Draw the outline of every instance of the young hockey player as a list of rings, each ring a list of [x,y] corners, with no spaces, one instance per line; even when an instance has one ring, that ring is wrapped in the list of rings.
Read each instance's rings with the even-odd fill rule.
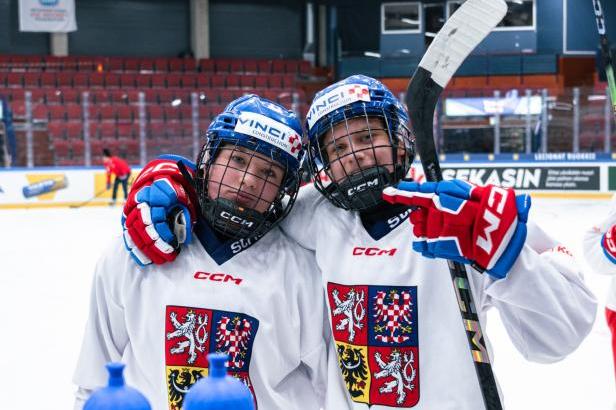
[[[610,206],[611,208],[607,216],[599,223],[589,229],[586,233],[584,239],[584,254],[588,263],[596,273],[603,274],[612,275],[611,286],[608,292],[605,313],[608,326],[611,332],[615,374],[616,374],[616,194],[612,199]]]
[[[326,409],[385,409],[396,408],[439,409],[449,408],[475,410],[484,407],[446,259],[454,259],[467,264],[470,291],[474,294],[480,321],[484,324],[488,308],[497,308],[514,344],[527,359],[546,363],[561,359],[576,348],[592,326],[596,304],[569,252],[527,219],[530,202],[527,196],[515,197],[515,191],[490,185],[481,188],[459,180],[422,184],[404,180],[414,158],[414,143],[407,126],[408,118],[405,108],[381,82],[358,74],[330,86],[317,93],[307,116],[308,157],[316,187],[303,187],[292,214],[281,227],[304,248],[314,250],[322,278],[339,367],[330,360]],[[164,261],[173,260],[180,246],[169,246]],[[344,384],[348,393],[340,394],[339,384]]]
[[[157,159],[139,174],[126,207],[134,210],[125,222],[134,223],[132,218],[147,214],[162,237],[157,239],[155,247],[173,235],[183,240],[195,238],[183,247],[181,256],[172,264],[153,266],[146,270],[132,262],[120,238],[104,253],[95,270],[89,318],[74,381],[78,386],[76,408],[80,408],[92,390],[106,384],[105,362],[120,361],[126,364],[126,382],[143,392],[155,409],[180,409],[186,392],[195,381],[208,373],[207,353],[222,352],[229,355],[228,372],[245,382],[253,394],[256,407],[263,409],[320,409],[326,386],[326,324],[323,295],[312,254],[288,239],[277,226],[291,208],[299,188],[299,168],[302,157],[301,126],[295,114],[276,104],[250,94],[233,101],[210,125],[194,174],[188,161],[175,158]],[[196,181],[197,190],[178,188],[174,181],[185,178],[181,172]],[[174,232],[163,229],[167,214],[174,216]],[[185,229],[184,222],[194,226],[194,230]],[[124,237],[133,246],[128,234]]]

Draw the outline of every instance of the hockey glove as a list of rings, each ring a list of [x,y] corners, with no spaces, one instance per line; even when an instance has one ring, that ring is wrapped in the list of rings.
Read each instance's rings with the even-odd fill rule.
[[[479,271],[487,271],[494,279],[500,279],[506,276],[522,249],[526,238],[526,223],[531,203],[528,194],[515,196],[515,191],[491,185],[480,187],[461,180],[450,180],[434,183],[400,182],[397,188],[391,187],[384,189],[383,196],[386,201],[416,207],[410,214],[410,219],[416,239],[413,243],[413,249],[429,258],[443,258],[471,265]]]
[[[161,264],[174,260],[179,253],[181,244],[192,242],[192,229],[198,213],[198,202],[196,193],[190,181],[182,173],[177,162],[182,163],[190,174],[194,174],[195,165],[181,156],[165,155],[148,163],[135,180],[123,209],[122,221],[124,242],[127,249],[135,261],[142,266],[148,265],[152,263]]]
[[[614,225],[608,229],[606,233],[602,236],[601,244],[603,251],[608,260],[615,264],[616,264],[616,225]]]

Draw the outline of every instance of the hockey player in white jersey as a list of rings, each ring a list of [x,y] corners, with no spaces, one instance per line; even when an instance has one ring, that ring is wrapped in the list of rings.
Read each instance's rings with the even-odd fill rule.
[[[250,94],[231,103],[211,124],[196,168],[186,160],[171,157],[155,160],[141,172],[127,206],[135,210],[126,222],[131,225],[134,217],[148,214],[148,222],[166,239],[171,235],[185,242],[181,255],[173,264],[157,265],[144,269],[132,261],[119,237],[103,255],[96,268],[92,290],[90,312],[82,348],[74,378],[78,388],[75,408],[80,409],[92,390],[106,385],[105,363],[112,360],[126,363],[125,375],[128,383],[143,392],[156,410],[181,408],[185,393],[194,382],[208,373],[207,353],[222,352],[229,354],[228,372],[245,382],[253,394],[257,409],[318,409],[322,406],[326,383],[327,332],[323,295],[312,254],[288,239],[276,226],[291,209],[300,185],[299,168],[303,153],[301,145],[301,126],[295,114],[276,104]],[[189,184],[184,188],[173,181],[194,178],[197,186],[196,193]],[[174,232],[165,229],[167,215],[174,217]],[[143,252],[132,256],[142,264],[147,264]],[[134,246],[133,238],[126,232],[127,246]],[[157,238],[156,246],[162,246],[163,238]]]
[[[593,226],[586,232],[583,243],[584,253],[589,266],[592,267],[593,271],[599,274],[611,275],[612,279],[606,302],[605,312],[607,323],[612,335],[612,347],[614,363],[614,369],[616,375],[616,195],[612,197],[610,205],[611,208],[607,216],[601,221]]]
[[[497,308],[515,346],[529,360],[546,363],[561,359],[577,347],[593,325],[596,303],[570,253],[533,223],[526,223],[530,204],[527,196],[516,197],[514,191],[493,186],[477,187],[462,181],[450,181],[437,184],[420,184],[403,180],[413,162],[414,144],[407,125],[408,118],[405,108],[381,82],[358,74],[332,85],[317,94],[307,115],[308,151],[315,187],[303,187],[291,214],[280,227],[305,248],[314,250],[327,298],[330,324],[338,355],[338,363],[330,360],[326,409],[392,409],[396,408],[477,410],[484,407],[446,260],[453,259],[469,264],[469,285],[474,295],[481,323],[490,307]],[[174,259],[181,247],[176,242],[158,263]],[[481,216],[489,212],[495,216],[486,224]],[[486,358],[487,351],[476,353]]]

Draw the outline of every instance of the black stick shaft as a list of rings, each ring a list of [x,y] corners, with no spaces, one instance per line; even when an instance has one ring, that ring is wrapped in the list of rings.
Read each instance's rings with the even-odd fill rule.
[[[481,390],[486,410],[502,410],[502,406],[493,372],[479,320],[472,292],[464,265],[453,261],[448,261],[451,276],[457,298],[463,324],[467,334],[468,342]],[[431,73],[420,66],[415,73],[409,85],[406,96],[406,101],[409,111],[412,126],[425,175],[428,181],[442,181],[442,175],[434,140],[432,127],[435,108],[443,88],[434,82],[431,77]]]

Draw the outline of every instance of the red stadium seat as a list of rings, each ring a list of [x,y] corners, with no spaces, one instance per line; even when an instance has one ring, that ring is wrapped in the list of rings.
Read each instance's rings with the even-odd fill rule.
[[[170,104],[175,98],[175,93],[173,90],[165,89],[160,89],[162,90],[158,90],[158,101],[162,104]]]
[[[28,90],[31,94],[31,103],[34,104],[43,103],[47,101],[48,104],[49,102],[46,98],[46,90],[36,88],[38,89],[32,89]]]
[[[44,72],[40,74],[40,83],[41,87],[55,87],[57,86],[56,79],[56,73],[52,72]]]
[[[100,137],[102,140],[107,140],[107,141],[103,141],[103,145],[108,144],[108,141],[110,139],[116,138],[116,130],[117,128],[115,123],[110,121],[106,121],[108,122],[101,122],[100,125],[99,129]]]
[[[136,124],[125,124],[121,123],[117,125],[117,133],[119,138],[132,138],[138,135],[138,128]]]
[[[25,72],[23,75],[23,82],[25,87],[39,87],[39,83],[40,73],[36,72]]]
[[[99,105],[99,109],[100,119],[102,121],[115,121],[116,119],[116,113],[115,106],[109,104]]]
[[[210,74],[198,74],[197,77],[197,87],[200,88],[209,88],[210,86]]]
[[[276,60],[272,60],[272,72],[275,73],[284,73],[285,71],[285,60],[275,59]]]
[[[25,118],[26,113],[25,104],[24,100],[13,100],[10,105],[10,107],[13,112],[13,114],[14,118],[18,118],[20,119]],[[38,106],[45,107],[43,104],[38,104],[34,106]]]
[[[11,72],[7,74],[6,79],[6,85],[9,87],[19,87],[19,88],[23,87],[23,73],[19,72]]]
[[[283,83],[282,76],[281,74],[271,74],[268,79],[270,89],[271,88],[281,88],[283,87]]]
[[[255,86],[255,76],[251,75],[242,75],[240,78],[240,87],[243,88],[254,88]]]
[[[90,103],[101,104],[109,103],[110,101],[110,91],[101,89],[94,89],[89,92],[90,99]]]
[[[301,75],[306,76],[310,75],[312,70],[310,62],[305,60],[302,60],[300,63],[299,72]]]
[[[228,74],[226,77],[226,87],[229,88],[236,88],[240,87],[240,79],[241,75],[237,74]]]
[[[179,120],[168,120],[165,124],[165,132],[168,138],[177,138],[182,136],[182,128],[181,124]]]
[[[154,66],[156,71],[163,72],[165,72],[169,70],[168,62],[167,58],[156,58],[154,61]]]
[[[268,76],[264,75],[256,75],[255,77],[255,81],[254,86],[257,88],[267,88],[268,86]]]
[[[89,80],[90,74],[83,72],[80,72],[76,73],[72,73],[73,77],[73,86],[76,87],[88,87],[89,85]]]
[[[230,72],[231,60],[227,59],[216,59],[215,62],[215,71],[218,72],[222,73],[226,73]]]
[[[72,138],[74,139],[69,139],[70,146],[74,157],[83,157],[83,156],[85,152],[85,144],[83,139],[79,138]]]
[[[48,121],[49,117],[49,112],[48,107],[42,104],[37,104],[39,105],[35,105],[33,109],[32,116],[35,121]]]
[[[164,114],[163,109],[161,106],[157,105],[151,105],[147,107],[147,111],[148,117],[150,121],[162,121],[164,118]]]
[[[197,84],[197,74],[193,73],[187,73],[182,75],[181,82],[183,88],[195,88]]]
[[[297,74],[299,70],[299,61],[297,60],[286,60],[284,63],[284,70],[286,73]]]
[[[73,81],[74,73],[70,72],[60,72],[56,74],[57,86],[60,87],[72,87],[73,85]]]
[[[66,110],[66,116],[68,120],[81,120],[82,118],[82,110],[81,105],[74,103],[68,103],[64,105]]]
[[[271,73],[271,62],[268,60],[258,60],[257,64],[258,68],[258,72],[262,74],[267,74]]]
[[[184,58],[183,61],[184,71],[187,72],[192,72],[196,71],[196,60],[193,58]]]
[[[66,120],[66,109],[64,106],[60,105],[52,105],[48,106],[49,117],[50,121],[59,120],[67,121]]]
[[[140,67],[139,60],[135,58],[125,58],[123,64],[123,71],[128,72],[139,71]]]
[[[166,81],[167,87],[171,88],[174,87],[181,87],[182,85],[181,81],[182,79],[182,74],[178,73],[170,73],[166,75]]]
[[[282,77],[283,83],[283,88],[295,88],[296,81],[295,79],[295,75],[293,74],[287,74]]]
[[[153,71],[154,69],[154,60],[149,58],[142,58],[140,61],[140,70],[143,71]]]
[[[81,139],[83,136],[83,123],[80,121],[69,121],[67,124],[66,129],[66,133],[68,138],[71,139]]]
[[[132,122],[135,116],[134,113],[134,107],[129,105],[120,105],[116,107],[116,111],[117,121],[120,122]]]
[[[244,71],[244,65],[242,60],[236,59],[232,59],[234,60],[230,60],[229,67],[229,71],[233,73],[243,73]]]
[[[150,88],[152,84],[151,83],[152,74],[137,74],[135,79],[135,83],[136,87],[141,88]]]
[[[91,104],[90,106],[89,104],[88,110],[89,120],[92,122],[99,122],[100,120],[100,107],[104,105],[100,104],[102,105]]]
[[[258,67],[257,60],[253,59],[245,59],[244,62],[244,72],[247,73],[256,74],[258,71]]]
[[[104,87],[105,74],[101,73],[91,73],[89,79],[89,83],[90,87]]]
[[[119,74],[111,73],[106,73],[104,77],[105,79],[105,88],[116,88],[120,87],[120,76]]]
[[[131,88],[135,87],[136,81],[136,74],[124,73],[120,75],[120,84],[122,88]],[[137,67],[137,60],[129,60],[134,62],[135,63],[135,67]]]
[[[198,63],[198,65],[199,71],[204,72],[214,72],[215,70],[215,65],[214,60],[210,59],[200,59]]]
[[[63,103],[81,103],[81,99],[83,90],[78,89],[68,88],[64,88],[60,90],[61,92],[62,99]]]
[[[123,71],[124,69],[124,59],[121,57],[109,57],[107,60],[107,69],[110,71]]]
[[[152,88],[162,88],[166,87],[166,83],[165,78],[167,76],[163,73],[156,73],[151,76],[151,84]]]
[[[62,139],[66,138],[66,132],[67,130],[66,123],[62,121],[59,121],[55,122],[50,122],[47,127],[49,136],[52,140],[55,139]]]
[[[211,87],[225,88],[226,87],[225,76],[226,75],[220,74],[215,74],[210,77],[210,81]]]
[[[69,146],[70,146],[68,141],[63,139],[53,139],[52,144],[54,152],[56,159],[63,158],[67,157],[69,153]]]
[[[171,72],[183,72],[184,70],[184,59],[180,58],[172,58],[168,60],[168,70]]]
[[[145,95],[145,100],[147,104],[158,104],[158,90],[154,89],[144,89],[146,90],[141,90]]]
[[[164,105],[163,107],[165,119],[167,121],[176,121],[181,119],[181,111],[179,106]]]

